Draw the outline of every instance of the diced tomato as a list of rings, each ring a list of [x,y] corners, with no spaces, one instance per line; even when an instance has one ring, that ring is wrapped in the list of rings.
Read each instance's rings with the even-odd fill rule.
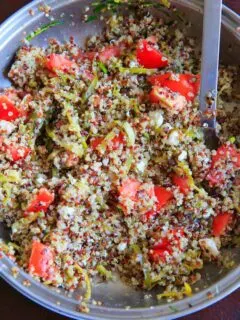
[[[121,50],[119,46],[107,46],[109,47],[105,47],[99,54],[99,60],[104,63],[105,63],[109,60],[114,57],[119,57],[121,54]]]
[[[7,147],[11,155],[13,161],[15,162],[22,159],[25,159],[31,151],[31,149],[26,147],[14,145],[12,143],[11,145]]]
[[[215,187],[213,186],[218,186],[225,183],[225,179],[223,170],[226,165],[226,161],[231,161],[235,169],[239,169],[240,167],[240,152],[236,150],[233,146],[229,145],[222,145],[217,149],[216,154],[212,156],[212,161],[210,170],[206,178],[208,181],[210,186]]]
[[[165,87],[169,88],[172,92],[177,92],[182,95],[189,101],[193,101],[197,94],[198,94],[200,86],[200,77],[199,75],[187,74],[179,74],[175,76],[178,78],[177,80],[173,79],[173,75],[170,73],[165,73],[167,74],[156,75],[150,76],[148,79],[151,84],[155,86]]]
[[[10,121],[11,122],[17,119],[17,118],[21,117],[21,113],[16,107],[10,99],[5,95],[0,95],[0,120]]]
[[[216,167],[219,163],[228,159],[229,158],[237,168],[240,168],[240,152],[236,150],[233,146],[229,145],[222,145],[217,149],[216,153],[217,154],[212,157],[212,162],[211,167]]]
[[[115,150],[119,149],[119,148],[122,143],[123,145],[125,141],[124,140],[125,137],[123,133],[121,131],[118,135],[113,138],[111,142],[111,146],[108,148],[111,150]]]
[[[91,51],[85,52],[80,49],[79,49],[78,53],[75,55],[74,56],[74,60],[76,61],[80,60],[84,60],[86,59],[92,61],[93,61],[97,54],[97,52]]]
[[[103,137],[94,137],[93,139],[92,137],[90,144],[92,149],[94,150],[98,149],[96,148],[101,144],[104,139]]]
[[[0,146],[0,151],[5,152],[9,157],[10,155],[11,160],[15,162],[26,158],[31,151],[31,149],[27,147],[21,146],[20,146],[17,144],[12,143],[8,144],[4,143],[4,141],[5,140],[1,139]]]
[[[151,91],[149,95],[149,98],[152,103],[157,103],[161,105],[161,107],[165,108],[169,110],[174,113],[177,113],[185,109],[187,102],[186,98],[180,94],[172,91],[168,88],[167,87],[153,86]]]
[[[150,260],[156,263],[162,262],[166,262],[166,257],[169,252],[167,251],[169,250],[163,249],[150,249],[149,254],[149,256]]]
[[[144,39],[146,40],[140,40],[136,51],[137,61],[138,59],[139,64],[146,68],[152,69],[157,68],[162,68],[167,66],[168,64],[168,59],[165,57],[163,55],[160,51],[154,48],[154,44],[151,43],[149,39]]]
[[[219,213],[215,218],[214,216],[212,227],[212,234],[217,237],[222,235],[225,233],[226,229],[230,222],[232,218],[232,217],[231,213],[225,212],[221,213]]]
[[[51,249],[47,246],[39,242],[35,241],[34,241],[32,245],[32,249],[30,258],[29,263],[29,272],[34,275],[36,275],[45,279],[49,277],[49,270],[52,265],[53,265],[54,261],[54,255]]]
[[[158,103],[160,102],[159,95],[159,90],[158,92],[159,88],[161,91],[161,88],[156,86],[154,86],[151,91],[149,95],[149,100],[153,103]]]
[[[59,70],[60,71],[67,72],[71,70],[74,65],[74,62],[66,58],[62,55],[58,54],[50,54],[47,58],[46,64],[45,65],[48,70],[54,72]]]
[[[224,175],[224,173],[217,169],[214,169],[214,168],[210,170],[206,178],[207,179],[210,186],[212,187],[224,184],[225,180]]]
[[[157,199],[157,209],[159,210],[165,206],[173,197],[173,195],[172,191],[169,191],[167,190],[163,187],[159,186],[155,186],[154,189],[155,195]]]
[[[122,143],[123,145],[125,141],[124,139],[125,137],[123,133],[121,132],[110,141],[108,146],[108,150],[110,150],[110,151],[119,149],[119,148]],[[99,145],[103,142],[104,138],[102,137],[94,137],[96,138],[92,138],[90,143],[93,150],[96,150]]]
[[[143,217],[143,221],[149,220],[153,217],[157,215],[158,211],[159,210],[165,206],[173,197],[173,193],[160,186],[154,186],[154,188],[150,189],[149,190],[149,197],[153,197],[155,195],[157,199],[157,203],[156,204],[157,210],[150,210],[145,213]]]
[[[168,236],[162,237],[162,238],[158,240],[156,244],[154,244],[149,253],[150,259],[155,262],[163,261],[164,263],[167,254],[171,255],[173,252],[173,248],[176,247],[181,250],[182,250],[180,241],[183,236],[184,238],[184,233],[182,228],[175,228],[177,229],[170,230],[168,234]]]
[[[54,194],[49,191],[45,188],[41,188],[38,192],[30,202],[28,206],[25,211],[24,215],[26,216],[31,212],[35,212],[42,211],[46,212],[48,208],[54,200]]]
[[[137,199],[137,193],[141,185],[141,184],[138,180],[129,178],[124,181],[119,189],[119,193],[121,197],[125,198],[129,198],[134,201],[138,200]]]
[[[179,187],[180,192],[184,194],[185,195],[187,195],[189,192],[190,191],[189,180],[187,176],[182,176],[175,174],[173,174],[172,178],[173,184]]]
[[[168,238],[169,237],[164,237],[160,239],[153,247],[155,249],[163,249],[167,250],[171,249],[170,246],[171,248],[171,244]]]

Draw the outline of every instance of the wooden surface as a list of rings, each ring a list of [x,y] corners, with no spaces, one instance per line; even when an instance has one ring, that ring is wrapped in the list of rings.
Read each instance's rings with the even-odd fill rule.
[[[63,320],[68,318],[52,313],[25,298],[13,289],[1,279],[0,282],[0,319],[3,320],[54,320]],[[228,297],[212,306],[190,316],[189,316],[180,319],[182,320],[240,320],[240,289]],[[25,4],[29,2],[28,0],[0,0],[0,23],[12,13]],[[240,0],[226,0],[225,3],[237,12],[240,13]]]

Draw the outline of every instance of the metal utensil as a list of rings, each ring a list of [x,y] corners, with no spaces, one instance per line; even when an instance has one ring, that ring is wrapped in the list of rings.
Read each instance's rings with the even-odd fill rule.
[[[221,299],[240,286],[240,256],[238,248],[231,248],[231,255],[236,267],[230,270],[225,270],[213,264],[207,264],[201,272],[201,280],[194,285],[200,291],[185,299],[169,303],[155,299],[156,294],[160,292],[158,287],[153,292],[138,290],[130,290],[128,286],[120,286],[117,282],[99,283],[93,287],[93,297],[95,301],[102,301],[103,305],[90,304],[90,314],[79,313],[79,292],[69,295],[59,288],[57,290],[46,287],[19,268],[19,273],[16,278],[12,276],[12,268],[17,266],[10,258],[5,255],[0,260],[0,276],[24,295],[46,308],[64,315],[68,318],[96,320],[121,320],[125,319],[130,320],[140,319],[145,320],[169,320],[195,312]],[[90,0],[46,0],[43,2],[52,8],[51,15],[60,20],[64,19],[64,24],[51,29],[35,38],[31,44],[43,47],[47,45],[46,38],[54,38],[62,42],[68,40],[70,36],[74,36],[76,43],[84,45],[86,37],[101,33],[101,25],[96,21],[87,24],[82,22],[85,14],[85,7],[89,6]],[[21,43],[24,35],[49,22],[49,18],[37,9],[42,6],[43,0],[34,0],[0,26],[0,87],[7,87],[11,85],[6,76],[11,61]],[[240,17],[229,9],[223,6],[222,55],[224,63],[240,65],[240,35],[236,28],[240,25]],[[171,2],[185,14],[188,20],[192,23],[192,27],[187,29],[189,36],[197,37],[197,43],[201,43],[199,37],[202,30],[202,22],[203,0],[172,0]],[[5,230],[4,225],[0,223],[0,237],[8,241],[9,230]],[[35,12],[34,16],[29,15],[29,11]],[[231,52],[227,49],[231,43]],[[229,254],[229,248],[226,253]]]
[[[217,149],[219,142],[216,131],[216,119],[217,97],[218,74],[219,56],[221,26],[222,10],[222,0],[204,0],[204,13],[203,30],[202,53],[201,78],[200,103],[201,123],[203,127],[206,145],[211,149]]]

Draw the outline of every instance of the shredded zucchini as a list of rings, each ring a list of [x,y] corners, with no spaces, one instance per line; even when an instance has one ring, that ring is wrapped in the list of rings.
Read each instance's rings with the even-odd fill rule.
[[[128,68],[120,67],[119,69],[120,73],[127,73],[140,75],[141,74],[151,75],[156,73],[157,70],[155,69],[149,69],[141,67],[136,67]]]
[[[89,301],[91,297],[91,283],[88,275],[86,271],[77,264],[75,264],[75,267],[80,274],[83,275],[85,281],[86,287],[86,291],[84,297],[85,301]]]
[[[97,86],[98,82],[98,78],[99,77],[95,76],[88,88],[83,97],[82,102],[83,103],[85,103],[94,92]]]
[[[1,173],[0,174],[0,183],[4,183],[8,182],[13,183],[17,183],[17,184],[21,182],[21,173],[19,171],[15,170],[10,170],[10,169],[5,171],[5,175]]]
[[[108,270],[102,265],[98,265],[97,268],[96,268],[100,275],[105,277],[107,280],[111,280],[113,278],[112,273],[112,272]]]
[[[122,127],[125,131],[127,136],[128,146],[133,146],[135,143],[135,132],[131,125],[127,122],[123,122],[121,126],[122,126]]]
[[[81,157],[84,155],[85,144],[84,146],[83,143],[80,144],[76,142],[66,142],[57,137],[54,131],[52,130],[47,126],[46,127],[46,132],[49,137],[58,145],[64,149],[68,151],[72,152],[78,156]]]

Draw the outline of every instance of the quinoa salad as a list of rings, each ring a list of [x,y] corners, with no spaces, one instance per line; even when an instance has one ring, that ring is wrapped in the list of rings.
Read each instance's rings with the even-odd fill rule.
[[[184,31],[191,26],[179,27],[177,20],[169,23],[160,18],[142,14],[125,17],[114,15],[107,21],[104,33],[87,39],[85,48],[80,48],[73,39],[63,44],[51,38],[47,49],[26,45],[20,48],[8,75],[13,85],[0,94],[0,219],[10,229],[10,243],[0,242],[1,250],[32,276],[45,284],[73,291],[80,287],[85,288],[85,300],[91,299],[91,288],[96,281],[115,281],[116,276],[130,286],[146,290],[159,287],[158,299],[179,299],[192,294],[192,285],[201,279],[200,270],[209,262],[222,266],[227,265],[221,249],[239,243],[240,181],[240,153],[239,118],[236,106],[231,104],[236,98],[235,85],[238,74],[237,67],[221,66],[219,71],[218,124],[217,128],[220,139],[218,150],[209,150],[205,144],[199,116],[200,54],[195,40],[186,36]]]

